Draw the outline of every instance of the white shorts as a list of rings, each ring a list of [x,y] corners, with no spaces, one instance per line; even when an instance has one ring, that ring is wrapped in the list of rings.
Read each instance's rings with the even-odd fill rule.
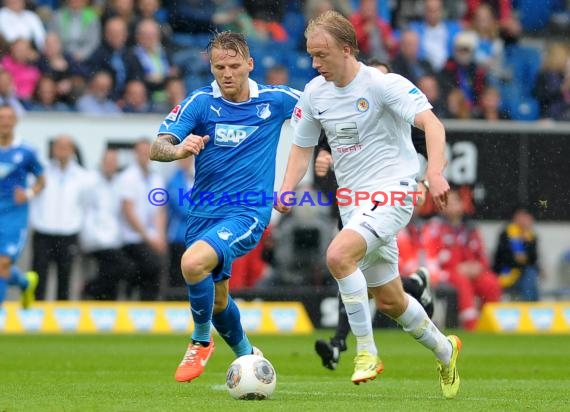
[[[413,213],[414,205],[414,197],[410,194],[403,199],[403,205],[396,201],[393,205],[389,204],[376,206],[372,203],[354,210],[347,216],[343,216],[344,229],[350,229],[355,231],[363,237],[367,245],[367,250],[364,258],[359,262],[359,266],[366,277],[368,287],[380,286],[389,282],[399,276],[398,263],[398,248],[396,240],[398,232],[408,224]],[[387,193],[394,191],[417,191],[417,184],[414,179],[403,179],[399,184],[382,189]]]

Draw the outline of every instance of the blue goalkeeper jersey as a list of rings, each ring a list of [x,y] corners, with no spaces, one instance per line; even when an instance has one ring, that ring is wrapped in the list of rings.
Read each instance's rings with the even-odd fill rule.
[[[159,129],[159,134],[171,134],[181,143],[190,133],[201,136],[209,135],[210,139],[195,160],[196,173],[194,187],[190,192],[186,192],[181,188],[176,199],[169,199],[189,205],[189,213],[202,217],[225,217],[237,214],[254,213],[263,224],[268,224],[273,203],[276,152],[283,122],[290,118],[301,92],[286,86],[272,86],[260,85],[249,79],[250,99],[244,102],[234,103],[224,99],[215,80],[210,86],[196,90],[168,114]]]
[[[27,180],[29,175],[40,176],[43,172],[43,168],[37,158],[35,151],[31,148],[25,145],[19,144],[14,144],[7,147],[0,147],[0,216],[3,211],[17,209],[23,213],[27,213],[28,206],[27,203],[17,205],[14,200],[14,192],[17,186],[24,189],[28,186]]]

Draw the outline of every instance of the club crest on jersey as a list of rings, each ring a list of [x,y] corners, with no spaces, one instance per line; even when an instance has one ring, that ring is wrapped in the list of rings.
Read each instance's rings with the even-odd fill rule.
[[[219,238],[225,241],[227,241],[233,234],[230,230],[224,227],[221,228],[221,229],[217,231]]]
[[[232,147],[236,147],[240,144],[252,134],[257,130],[258,126],[254,126],[234,125],[217,123],[215,127],[215,138],[214,142],[216,146]]]
[[[166,116],[166,119],[173,121],[175,121],[177,120],[180,113],[181,106],[179,105],[175,105],[177,106],[174,106],[170,113]]]
[[[364,98],[359,98],[356,103],[356,107],[358,111],[362,113],[366,112],[369,108],[369,102]]]
[[[256,105],[257,111],[257,116],[260,118],[265,120],[271,116],[271,112],[269,107],[269,103],[262,103],[264,104]]]
[[[13,157],[12,158],[13,163],[15,163],[17,164],[22,162],[24,157],[22,153],[18,151],[19,152],[14,153]]]

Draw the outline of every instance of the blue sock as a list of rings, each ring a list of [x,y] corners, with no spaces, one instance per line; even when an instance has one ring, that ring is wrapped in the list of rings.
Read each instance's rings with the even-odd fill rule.
[[[6,297],[8,286],[8,282],[6,278],[2,277],[0,277],[0,308],[3,303]]]
[[[214,303],[214,284],[212,276],[210,275],[201,281],[195,284],[187,284],[189,299],[191,307],[191,312],[194,322],[194,330],[192,334],[192,340],[206,345],[210,343],[211,324],[212,314]]]
[[[212,323],[218,332],[235,353],[237,357],[252,354],[252,346],[243,330],[240,319],[240,313],[238,307],[230,296],[228,296],[228,306],[221,312],[212,316]]]
[[[28,286],[29,282],[25,276],[21,271],[18,266],[14,265],[12,265],[10,271],[10,277],[8,283],[10,285],[17,285],[21,290],[25,290]]]

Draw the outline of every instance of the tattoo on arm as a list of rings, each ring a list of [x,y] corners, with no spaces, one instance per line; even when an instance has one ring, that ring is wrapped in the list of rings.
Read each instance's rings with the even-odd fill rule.
[[[150,159],[155,161],[166,162],[177,160],[176,153],[176,146],[178,142],[176,141],[175,137],[171,135],[161,134],[155,141],[151,146]]]

